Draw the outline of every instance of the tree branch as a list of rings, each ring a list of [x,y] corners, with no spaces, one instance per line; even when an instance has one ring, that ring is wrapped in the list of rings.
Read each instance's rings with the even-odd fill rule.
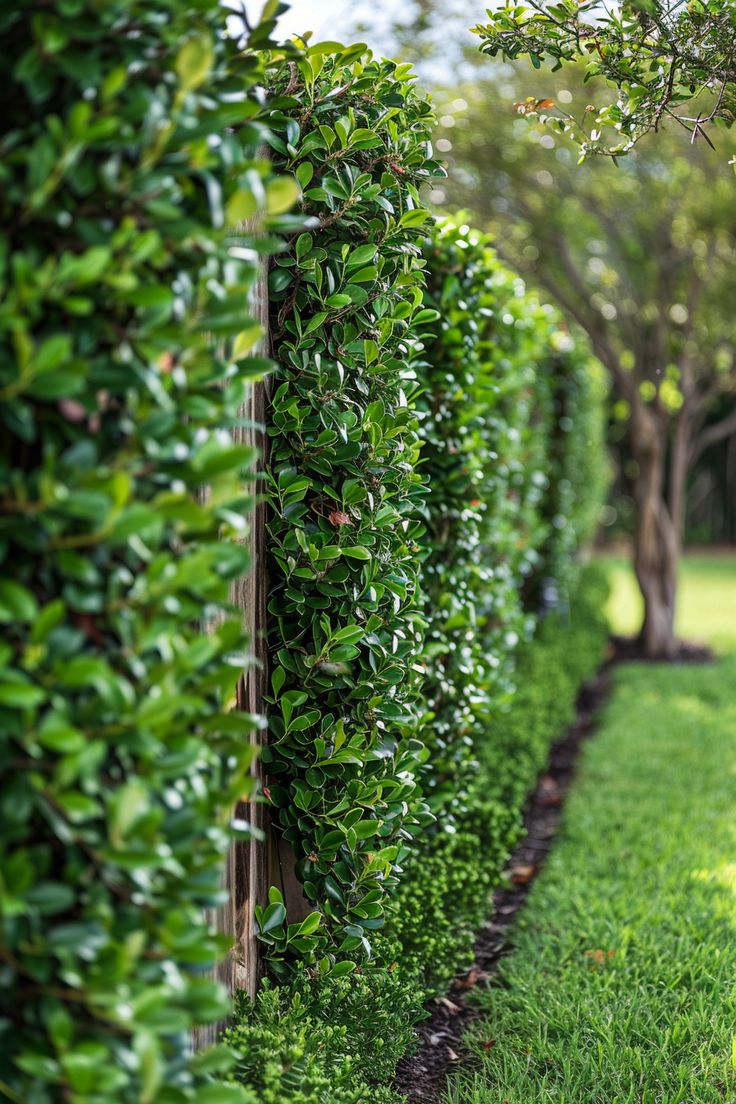
[[[720,421],[706,428],[699,437],[692,448],[690,458],[691,464],[695,462],[707,448],[736,433],[736,406],[733,411]]]

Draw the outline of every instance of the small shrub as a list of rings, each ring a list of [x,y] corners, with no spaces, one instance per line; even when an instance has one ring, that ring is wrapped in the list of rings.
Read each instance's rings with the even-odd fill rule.
[[[280,1104],[288,1098],[289,1104],[395,1104],[399,1097],[386,1085],[400,1056],[409,1047],[418,1010],[406,996],[406,986],[385,972],[374,972],[369,977],[323,978],[317,983],[303,976],[273,990],[266,983],[254,1005],[244,1000],[240,1006],[238,1022],[225,1034],[225,1042],[237,1054],[234,1076],[247,1086],[257,1104]]]

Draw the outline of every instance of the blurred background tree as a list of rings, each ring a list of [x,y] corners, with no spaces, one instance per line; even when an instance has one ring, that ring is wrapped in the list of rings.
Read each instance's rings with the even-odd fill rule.
[[[448,157],[450,172],[444,203],[469,210],[475,223],[493,230],[499,252],[514,267],[544,289],[586,333],[612,381],[615,414],[631,461],[628,471],[633,493],[635,568],[645,601],[643,644],[650,655],[674,654],[674,616],[677,561],[684,533],[688,474],[704,451],[736,432],[734,356],[736,329],[731,308],[736,287],[736,214],[732,175],[722,159],[705,144],[690,145],[669,132],[640,147],[617,166],[599,159],[579,165],[569,145],[535,122],[561,103],[570,115],[580,116],[598,109],[560,85],[572,74],[540,74],[529,67],[498,78],[481,78],[451,92],[452,99],[442,106],[438,149]],[[720,420],[711,424],[708,416],[723,396],[731,397]],[[514,87],[519,96],[514,114],[499,108]],[[585,97],[601,102],[606,89],[588,84]]]
[[[703,138],[710,143],[708,128],[717,122],[730,126],[736,116],[736,6],[732,0],[625,0],[611,10],[599,0],[529,0],[528,6],[510,1],[488,12],[488,19],[474,29],[480,35],[483,53],[512,60],[526,56],[536,68],[546,61],[555,71],[567,63],[586,62],[583,77],[602,76],[617,92],[616,98],[582,121],[562,111],[556,117],[556,124],[579,143],[584,156],[590,153],[621,154],[629,151],[642,136],[670,121],[682,126],[694,139]]]

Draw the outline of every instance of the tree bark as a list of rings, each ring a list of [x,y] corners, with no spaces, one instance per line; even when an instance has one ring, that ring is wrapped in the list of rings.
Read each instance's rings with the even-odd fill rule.
[[[640,641],[646,657],[667,660],[672,659],[678,650],[674,627],[679,541],[665,498],[665,478],[667,443],[666,424],[647,409],[632,410],[632,445],[639,470],[634,483],[636,515],[634,546],[634,562],[636,575],[644,600],[644,619],[640,635]]]
[[[684,405],[678,416],[671,445],[670,471],[668,500],[670,513],[677,543],[678,556],[682,549],[686,520],[686,502],[687,478],[691,445],[691,423],[688,408]]]

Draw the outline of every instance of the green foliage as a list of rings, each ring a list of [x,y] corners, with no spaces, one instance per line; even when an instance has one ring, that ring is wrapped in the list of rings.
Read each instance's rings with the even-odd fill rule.
[[[411,1045],[415,1021],[421,1016],[419,993],[393,970],[384,969],[337,979],[330,976],[314,980],[299,974],[289,985],[271,989],[266,982],[254,1005],[243,999],[238,1006],[238,1019],[225,1035],[225,1043],[237,1053],[234,1076],[245,1084],[259,1104],[280,1104],[285,1099],[294,1104],[393,1104],[397,1095],[386,1087],[397,1062]]]
[[[628,152],[639,138],[672,119],[692,134],[692,141],[702,136],[710,143],[705,127],[716,120],[730,126],[736,116],[736,87],[733,57],[736,11],[731,0],[630,0],[610,11],[595,0],[530,0],[529,7],[512,1],[488,13],[489,23],[472,28],[482,38],[481,52],[513,60],[526,55],[536,69],[545,61],[556,70],[566,63],[585,61],[585,79],[602,75],[618,92],[615,102],[594,106],[581,117],[561,108],[558,112],[551,100],[528,99],[524,111],[536,113],[541,109],[554,127],[579,142],[582,158],[592,153],[616,156]]]
[[[477,761],[462,812],[448,831],[423,836],[413,850],[396,897],[386,937],[392,954],[405,972],[430,993],[442,992],[455,974],[470,963],[475,933],[488,914],[490,892],[498,883],[509,853],[519,835],[524,801],[546,759],[550,746],[572,719],[577,694],[582,682],[593,674],[601,660],[607,634],[604,610],[607,588],[605,575],[599,567],[586,567],[567,622],[557,614],[544,619],[535,639],[521,650],[516,673],[517,687],[509,708],[493,717],[484,740],[475,745]]]
[[[524,296],[521,283],[500,265],[481,236],[449,223],[439,224],[425,246],[428,277],[426,302],[437,310],[436,339],[429,341],[417,368],[423,387],[421,398],[424,471],[430,480],[426,508],[429,551],[422,574],[428,632],[424,654],[426,669],[423,691],[427,706],[423,736],[431,749],[428,777],[431,807],[447,815],[462,808],[476,764],[477,744],[485,735],[491,714],[510,691],[515,646],[530,633],[535,619],[523,610],[521,585],[535,564],[545,530],[540,517],[540,501],[546,482],[543,465],[547,418],[534,422],[536,408],[546,400],[546,378],[541,372],[535,399],[529,401],[540,351],[514,328],[521,318],[534,339],[535,300]]]
[[[270,73],[272,101],[268,118],[276,166],[296,175],[304,191],[303,210],[310,224],[273,263],[270,280],[273,350],[277,363],[269,419],[270,646],[272,667],[271,739],[265,753],[275,820],[293,848],[307,897],[320,906],[325,922],[308,930],[283,925],[283,907],[276,895],[259,928],[277,975],[294,955],[339,972],[370,952],[370,935],[383,925],[385,895],[396,885],[396,866],[405,841],[429,818],[414,779],[425,749],[414,737],[417,723],[415,666],[424,628],[416,593],[420,554],[418,435],[413,400],[417,385],[406,365],[409,326],[423,325],[420,243],[428,216],[417,197],[420,184],[438,171],[426,148],[432,117],[428,102],[415,92],[408,67],[372,59],[363,49],[319,46],[288,68],[278,63]]]
[[[591,534],[601,498],[602,402],[584,342],[572,340],[555,311],[543,306],[495,257],[486,239],[462,226],[440,221],[424,248],[427,262],[427,304],[438,311],[437,333],[415,365],[424,389],[421,396],[424,471],[430,481],[426,507],[429,548],[422,574],[427,630],[423,692],[427,705],[423,737],[431,750],[427,780],[430,803],[445,828],[449,817],[461,811],[476,771],[478,750],[496,714],[512,696],[515,649],[533,630],[540,597],[554,607],[574,581],[575,555]]]
[[[515,927],[513,952],[503,960],[498,985],[476,989],[479,1015],[467,1040],[471,1054],[464,1075],[452,1079],[448,1099],[455,1104],[547,1104],[551,1100],[588,1104],[593,1101],[696,1101],[711,1104],[735,1098],[736,1075],[733,1063],[733,800],[736,655],[684,670],[674,664],[628,664],[620,667],[596,737],[585,746],[576,782],[565,807],[565,827]],[[697,626],[727,632],[734,647],[733,617],[728,613],[736,599],[736,571],[721,578],[721,619]],[[692,576],[694,606],[698,606],[701,578]]]
[[[680,529],[685,512],[685,480],[680,475],[706,447],[725,439],[733,427],[728,418],[736,391],[733,317],[730,308],[736,241],[733,232],[733,181],[721,159],[701,143],[684,146],[676,136],[661,134],[656,141],[645,142],[617,168],[599,158],[578,167],[566,146],[521,118],[502,117],[480,145],[473,138],[499,98],[496,81],[476,81],[462,89],[464,107],[447,133],[452,142],[449,194],[472,212],[472,218],[503,236],[504,257],[531,282],[543,287],[566,315],[585,330],[611,384],[614,422],[612,436],[633,463],[624,466],[626,492],[645,510],[645,487],[651,484],[651,463],[662,463],[670,472],[655,522],[636,516],[635,533],[646,533],[651,523],[661,532],[656,542],[645,541],[638,551],[641,578],[648,578],[648,607],[658,605],[666,623],[674,585],[671,562],[659,550],[668,548],[667,534]],[[525,87],[538,96],[572,96],[570,74],[513,74],[517,97]],[[600,480],[598,452],[580,450],[577,466],[586,466],[593,482]],[[574,417],[569,444],[580,444]],[[581,113],[585,100],[571,103],[570,112]],[[458,95],[457,88],[447,92],[448,106]],[[649,564],[652,548],[661,564]],[[652,642],[664,652],[670,642]],[[651,580],[662,580],[660,593]]]
[[[600,661],[607,633],[602,614],[607,588],[601,570],[587,568],[568,623],[552,616],[543,623],[538,637],[522,649],[518,671],[519,687],[509,711],[498,716],[479,755],[480,761],[463,814],[451,831],[425,835],[413,845],[411,862],[396,894],[387,929],[375,939],[380,966],[339,979],[296,974],[287,985],[264,989],[255,1006],[242,999],[236,1022],[226,1035],[226,1043],[238,1053],[235,1075],[260,1104],[279,1104],[284,1099],[305,1104],[396,1104],[398,1098],[385,1087],[399,1058],[409,1049],[424,999],[443,990],[458,971],[469,964],[476,929],[487,916],[490,892],[497,885],[509,852],[520,832],[522,806],[551,743],[570,719],[579,686]]]
[[[543,552],[545,575],[542,598],[546,603],[566,608],[576,585],[576,556],[595,535],[609,480],[608,462],[605,445],[605,422],[604,415],[607,386],[602,366],[592,358],[584,341],[572,339],[563,326],[553,338],[547,362],[553,407],[554,430],[548,448],[549,490],[544,499],[544,514],[550,528]]]
[[[259,329],[242,311],[254,279],[253,239],[228,234],[225,224],[283,196],[283,183],[270,182],[268,165],[254,160],[257,56],[222,37],[222,10],[217,0],[155,4],[117,0],[103,5],[62,0],[39,8],[11,2],[0,15],[8,64],[3,116],[0,347],[2,442],[0,453],[0,620],[0,809],[1,920],[0,1079],[5,1096],[22,1102],[225,1102],[238,1096],[210,1081],[219,1061],[189,1057],[189,1029],[220,1018],[228,1007],[222,990],[202,974],[225,950],[204,922],[203,909],[220,902],[219,871],[230,839],[226,811],[248,788],[250,716],[229,713],[246,646],[237,620],[222,619],[231,580],[247,567],[240,537],[253,451],[233,444],[228,433],[251,380],[267,363],[247,356]],[[271,22],[255,29],[250,46],[266,43]],[[207,502],[194,497],[207,484]],[[205,636],[202,621],[218,626]]]

